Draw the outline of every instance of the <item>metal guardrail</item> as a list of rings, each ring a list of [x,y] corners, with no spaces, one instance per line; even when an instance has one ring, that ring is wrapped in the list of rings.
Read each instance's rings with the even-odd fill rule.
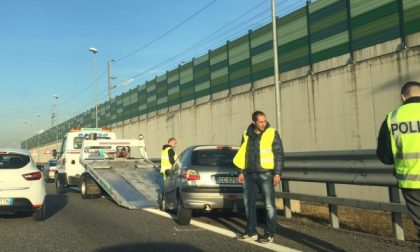
[[[353,151],[313,152],[285,153],[285,168],[282,174],[282,192],[277,192],[276,197],[283,198],[284,204],[284,214],[286,218],[291,218],[291,199],[328,204],[329,208],[329,217],[331,226],[339,229],[338,210],[337,206],[345,206],[384,211],[391,212],[393,232],[394,239],[404,240],[404,231],[402,227],[402,213],[408,213],[406,206],[400,203],[399,189],[397,186],[397,181],[393,175],[393,165],[384,165],[377,159],[375,150],[357,150]],[[335,184],[378,186],[388,187],[389,195],[389,202],[383,202],[336,197]],[[289,185],[289,181],[317,182],[326,184],[327,195],[325,196],[302,194],[290,192]]]
[[[300,152],[285,153],[285,168],[282,174],[282,192],[276,192],[276,197],[283,198],[284,206],[284,215],[287,219],[292,217],[291,208],[291,199],[299,200],[308,202],[323,203],[328,204],[329,208],[329,215],[330,223],[333,228],[339,228],[338,210],[337,206],[345,206],[365,209],[385,211],[391,213],[394,239],[404,240],[404,234],[402,222],[402,213],[408,213],[406,206],[400,202],[399,189],[397,186],[397,181],[393,175],[394,166],[390,165],[384,165],[377,159],[375,150],[353,150],[351,151]],[[337,197],[335,191],[335,184],[378,186],[388,187],[389,195],[389,202],[385,202]],[[326,184],[327,195],[323,196],[297,193],[290,192],[289,185],[289,181],[314,182]],[[160,163],[160,158],[149,159],[156,163]]]

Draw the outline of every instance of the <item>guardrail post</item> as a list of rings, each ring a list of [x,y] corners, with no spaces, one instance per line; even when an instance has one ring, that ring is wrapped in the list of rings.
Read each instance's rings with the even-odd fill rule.
[[[328,204],[329,212],[329,217],[330,223],[333,228],[339,228],[338,209],[337,205],[333,204]],[[336,197],[335,186],[335,184],[331,182],[327,182],[327,195],[331,197]]]
[[[404,236],[403,223],[402,214],[400,213],[392,212],[391,215],[392,221],[393,237],[396,239],[400,240],[404,240]],[[400,203],[399,187],[388,187],[389,191],[389,196],[391,204],[392,203]]]
[[[289,218],[293,217],[292,216],[291,207],[291,199],[289,198],[283,198],[284,212],[284,217]],[[285,192],[290,192],[289,187],[289,181],[286,180],[282,180],[281,184],[282,186],[282,191]]]

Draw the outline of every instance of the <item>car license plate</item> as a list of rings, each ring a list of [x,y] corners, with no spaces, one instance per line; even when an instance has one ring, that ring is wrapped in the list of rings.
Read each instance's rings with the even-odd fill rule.
[[[9,206],[13,205],[13,199],[9,198],[0,198],[0,206]]]
[[[236,177],[216,177],[216,183],[221,184],[237,184],[238,182],[238,178]]]

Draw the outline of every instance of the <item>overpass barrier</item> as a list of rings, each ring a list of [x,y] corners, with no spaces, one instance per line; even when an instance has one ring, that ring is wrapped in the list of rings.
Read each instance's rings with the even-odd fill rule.
[[[276,197],[283,198],[284,208],[284,215],[287,219],[292,217],[291,206],[291,199],[312,202],[328,204],[329,212],[329,219],[330,223],[333,228],[339,228],[338,210],[338,206],[343,206],[374,210],[378,210],[391,213],[393,234],[393,237],[400,240],[404,240],[404,235],[402,214],[408,213],[406,206],[400,202],[400,194],[397,185],[397,181],[393,175],[393,165],[384,165],[377,159],[375,150],[352,150],[350,151],[297,152],[285,154],[285,168],[282,174],[281,192],[276,192]],[[337,197],[335,188],[335,184],[358,185],[387,187],[389,194],[389,202],[385,202]],[[291,192],[289,185],[289,181],[312,182],[325,183],[327,195],[313,195]]]

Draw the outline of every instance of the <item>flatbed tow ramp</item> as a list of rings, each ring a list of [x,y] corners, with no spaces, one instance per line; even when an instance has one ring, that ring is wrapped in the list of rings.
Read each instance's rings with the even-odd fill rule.
[[[83,198],[95,198],[100,197],[104,191],[120,206],[130,209],[153,208],[158,208],[158,196],[161,190],[162,178],[155,164],[147,158],[144,141],[132,139],[117,139],[115,140],[84,140],[80,157],[80,161],[85,168],[85,172],[81,177],[80,190]]]

